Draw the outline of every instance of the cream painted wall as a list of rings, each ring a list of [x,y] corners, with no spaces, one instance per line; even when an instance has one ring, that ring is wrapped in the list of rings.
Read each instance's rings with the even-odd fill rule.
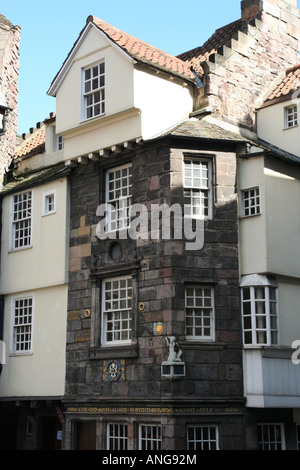
[[[68,223],[69,218],[68,211],[68,185],[67,178],[61,178],[40,186],[32,188],[33,194],[32,239],[32,247],[19,250],[11,251],[11,196],[4,197],[3,204],[2,222],[3,224],[1,249],[1,269],[0,288],[1,294],[23,291],[66,283],[67,277],[68,261],[67,257]],[[56,190],[56,212],[50,215],[42,216],[43,193]]]
[[[300,100],[296,99],[280,103],[258,110],[257,115],[257,121],[258,137],[286,151],[295,155],[300,156],[300,126],[298,126],[286,129],[284,119],[284,108],[292,104],[298,104],[298,119],[300,119],[300,105],[299,107]]]
[[[76,127],[75,132],[70,132],[65,135],[64,146],[64,159],[68,160],[75,157],[84,156],[94,152],[99,152],[99,150],[131,140],[140,138],[142,133],[140,111],[133,109],[127,111],[110,117],[101,118],[97,121],[90,122],[89,125],[84,125],[80,128]]]
[[[128,58],[124,54],[111,45],[105,36],[92,27],[87,34],[75,56],[71,66],[66,75],[62,81],[56,97],[56,129],[58,134],[61,134],[80,125],[82,121],[81,110],[81,95],[82,69],[98,63],[103,60],[105,61],[105,73],[106,115],[108,116],[129,109],[133,107],[133,62]],[[98,121],[104,118],[98,117]]]
[[[300,340],[300,280],[285,278],[279,276],[277,277],[278,287],[278,299],[279,321],[280,344],[291,347],[293,341]]]
[[[143,139],[148,139],[158,134],[163,132],[189,117],[189,115],[193,110],[193,90],[184,84],[182,80],[168,78],[163,74],[150,73],[150,71],[141,70],[136,68],[134,74],[135,85],[134,88],[134,103],[136,108],[141,109],[142,129],[142,135]]]
[[[238,170],[238,189],[240,213],[239,224],[239,241],[240,263],[240,274],[243,275],[257,273],[264,273],[267,269],[266,223],[264,165],[264,157],[252,157],[248,159],[239,159]],[[242,195],[241,191],[258,186],[260,189],[261,215],[246,217],[241,216],[242,200]]]
[[[241,190],[253,187],[259,186],[261,199],[261,215],[249,217],[239,217],[240,261],[241,275],[256,273],[273,273],[300,278],[300,246],[299,242],[300,224],[300,168],[286,164],[280,160],[272,158],[264,161],[264,157],[252,157],[247,160],[243,159],[239,161],[238,178],[238,183],[240,202],[240,208],[242,204]]]
[[[67,160],[92,153],[108,147],[141,137],[147,139],[165,131],[188,117],[193,108],[193,92],[191,88],[184,85],[182,80],[171,80],[163,74],[157,74],[149,69],[138,67],[121,49],[117,48],[97,29],[90,27],[76,52],[65,75],[62,79],[56,95],[56,133],[64,136],[64,159]],[[105,60],[105,115],[84,121],[81,112],[82,105],[81,96],[82,69],[98,63]]]
[[[67,312],[67,284],[50,288],[30,291],[18,294],[18,296],[32,294],[34,299],[33,324],[33,353],[26,355],[11,355],[12,327],[12,313],[14,295],[8,295],[5,299],[4,326],[4,340],[6,347],[6,363],[3,367],[0,383],[0,397],[47,397],[60,396],[64,395],[65,379],[65,361]]]
[[[268,255],[267,271],[300,278],[300,245],[299,241],[300,227],[300,167],[288,165],[278,160],[270,159],[266,161],[266,166],[264,171],[265,177],[265,188],[267,209],[266,229],[267,227],[266,240]]]

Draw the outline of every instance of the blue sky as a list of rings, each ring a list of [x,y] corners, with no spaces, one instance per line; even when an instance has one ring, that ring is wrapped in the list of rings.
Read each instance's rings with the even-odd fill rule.
[[[43,121],[55,108],[55,98],[46,95],[51,83],[84,26],[88,15],[94,15],[139,38],[174,55],[181,53],[203,44],[217,28],[236,20],[240,17],[240,0],[127,0],[102,1],[98,0],[52,0],[46,3],[39,0],[15,0],[2,2],[0,11],[12,24],[21,26],[19,90],[19,113],[18,133],[28,132],[30,127],[34,127],[38,121]]]

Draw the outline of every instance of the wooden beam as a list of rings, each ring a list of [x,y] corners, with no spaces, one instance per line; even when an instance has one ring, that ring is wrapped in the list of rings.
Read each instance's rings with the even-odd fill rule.
[[[134,146],[133,142],[129,141],[131,142],[124,142],[124,149],[129,149],[127,150],[133,149],[133,144]]]
[[[77,162],[74,160],[69,160],[65,161],[65,166],[74,167],[78,166],[77,165]]]
[[[101,149],[99,152],[99,156],[103,158],[107,158],[110,154],[109,150],[107,149]]]
[[[111,147],[111,151],[114,153],[120,153],[122,151],[122,147],[119,145],[115,145]]]
[[[84,156],[80,156],[79,158],[78,156],[78,163],[81,164],[87,164],[88,162],[88,157]]]
[[[90,153],[88,155],[89,160],[95,161],[99,160],[99,152],[98,154],[94,152]]]

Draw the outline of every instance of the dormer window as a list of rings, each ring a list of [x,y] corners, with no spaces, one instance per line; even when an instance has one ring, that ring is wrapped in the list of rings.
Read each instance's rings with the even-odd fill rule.
[[[105,62],[100,63],[87,69],[84,69],[83,74],[83,81],[84,79],[83,88],[83,116],[84,120],[93,118],[94,117],[102,115],[105,113]]]
[[[285,108],[285,128],[289,128],[297,126],[298,124],[297,105],[293,105]]]

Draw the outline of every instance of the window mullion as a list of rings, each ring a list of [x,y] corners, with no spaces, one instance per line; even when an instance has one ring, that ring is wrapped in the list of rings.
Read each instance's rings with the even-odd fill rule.
[[[258,345],[257,340],[256,321],[255,302],[255,289],[252,285],[250,288],[250,293],[251,313],[251,322],[252,344],[254,345]]]
[[[270,308],[270,295],[269,288],[267,287],[265,287],[265,294],[266,312],[266,319],[267,337],[267,345],[271,345],[272,344],[271,337],[271,328],[270,313],[271,315]]]

